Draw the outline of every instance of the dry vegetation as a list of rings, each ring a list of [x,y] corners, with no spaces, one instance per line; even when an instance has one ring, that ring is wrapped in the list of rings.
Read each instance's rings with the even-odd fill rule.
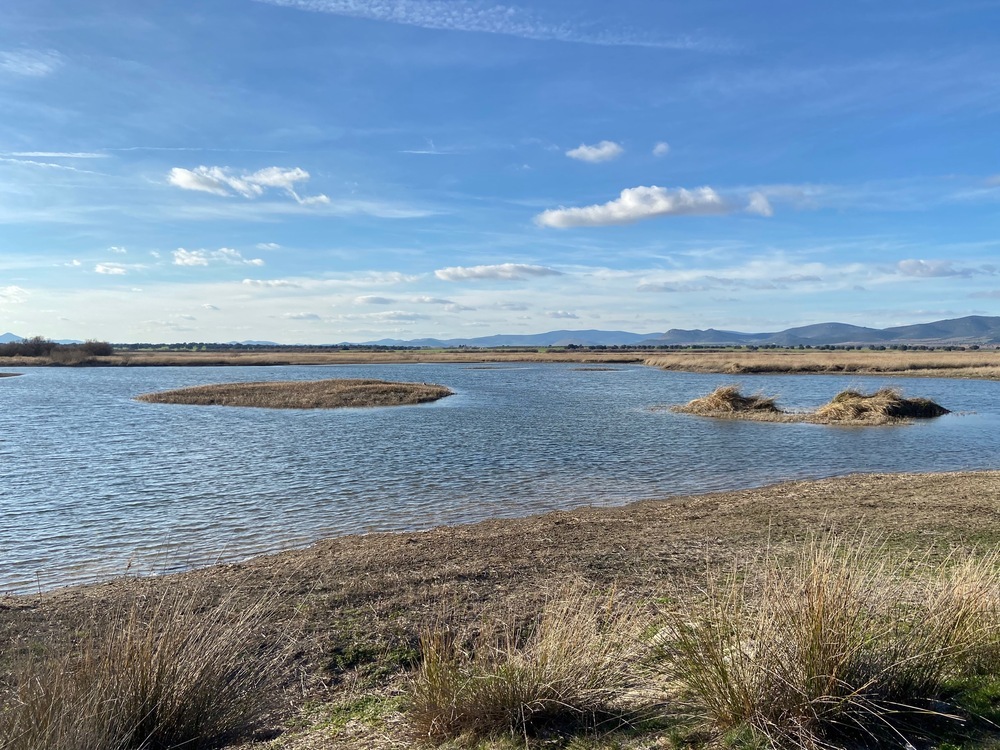
[[[831,374],[845,373],[856,374],[990,379],[1000,380],[1000,349],[959,351],[867,350],[843,350],[821,351],[816,350],[718,351],[684,351],[657,353],[646,357],[645,364],[667,370],[694,372],[733,374],[808,374],[812,373]]]
[[[434,401],[452,395],[452,391],[442,386],[423,383],[401,383],[367,379],[333,379],[317,381],[282,381],[214,384],[140,395],[137,400],[154,403],[296,409],[367,407],[410,405]]]
[[[747,396],[741,394],[738,385],[720,386],[708,395],[671,408],[675,412],[716,418],[771,422],[856,425],[867,426],[907,423],[914,419],[934,418],[949,413],[947,409],[926,398],[904,398],[897,389],[883,388],[869,395],[852,390],[845,390],[838,394],[828,403],[811,412],[786,412],[777,407],[776,398],[758,394]]]
[[[230,695],[266,699],[253,716],[266,719],[276,698],[283,709],[270,723],[281,736],[237,746],[250,750],[317,750],[321,748],[407,748],[432,739],[450,748],[562,747],[579,749],[825,747],[932,747],[944,740],[969,750],[988,747],[989,728],[974,717],[1000,718],[1000,562],[993,552],[1000,541],[1000,472],[970,474],[857,476],[603,509],[591,508],[407,534],[377,534],[326,540],[306,549],[178,575],[0,599],[0,727],[23,709],[16,688],[54,697],[40,714],[86,720],[99,706],[65,701],[60,687],[103,670],[40,669],[27,682],[10,664],[60,664],[49,656],[114,653],[115,689],[101,694],[103,710],[128,704],[134,674],[163,674],[161,697],[186,684],[224,704]],[[243,675],[232,693],[188,670],[230,650],[230,667],[206,672]],[[204,746],[238,741],[254,724],[238,720]],[[0,733],[0,748],[88,748],[87,744],[12,744]],[[253,680],[267,675],[281,680],[282,689],[265,689]],[[178,733],[158,746],[182,742]],[[290,633],[298,634],[288,659]]]
[[[940,351],[900,350],[713,350],[576,350],[523,348],[486,350],[429,350],[419,349],[384,351],[348,350],[306,352],[293,350],[274,350],[223,352],[201,351],[136,351],[89,358],[85,364],[107,366],[254,366],[332,364],[457,363],[558,362],[604,364],[641,364],[676,371],[737,374],[773,373],[780,374],[836,373],[992,379],[1000,381],[1000,349]],[[9,367],[59,364],[45,357],[4,356],[0,355],[0,365]]]

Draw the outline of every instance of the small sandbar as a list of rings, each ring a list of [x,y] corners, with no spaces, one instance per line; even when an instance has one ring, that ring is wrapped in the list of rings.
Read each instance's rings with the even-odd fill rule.
[[[412,405],[430,402],[452,395],[452,391],[444,386],[422,383],[391,382],[371,379],[331,379],[316,381],[280,381],[213,384],[139,395],[136,400],[145,402],[193,405],[212,405],[284,409],[324,409]]]
[[[872,426],[908,423],[915,419],[927,419],[949,414],[949,410],[928,399],[922,398],[904,398],[897,389],[883,388],[869,395],[852,390],[841,391],[828,403],[811,412],[787,412],[777,406],[776,398],[758,394],[746,396],[741,394],[737,386],[722,386],[706,396],[692,400],[688,404],[669,407],[675,412],[722,419],[785,423],[804,423],[838,425]]]

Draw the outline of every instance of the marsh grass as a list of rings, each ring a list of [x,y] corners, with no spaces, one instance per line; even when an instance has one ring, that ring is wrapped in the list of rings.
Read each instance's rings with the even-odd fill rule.
[[[898,389],[884,388],[869,395],[852,390],[845,390],[838,394],[828,403],[811,412],[786,412],[777,407],[776,398],[759,395],[744,396],[736,385],[720,386],[707,396],[695,399],[686,404],[670,407],[674,412],[719,418],[788,423],[805,422],[817,424],[878,425],[903,423],[913,419],[928,419],[951,413],[947,409],[927,398],[905,398]]]
[[[215,384],[140,395],[135,399],[143,402],[197,405],[213,405],[289,409],[336,408],[410,405],[434,401],[453,394],[450,390],[442,386],[423,383],[403,383],[361,379],[334,379],[318,381],[281,381]]]
[[[827,404],[816,410],[815,415],[818,419],[836,422],[854,422],[861,421],[877,423],[885,423],[897,420],[931,418],[950,413],[949,410],[926,398],[904,398],[899,390],[891,388],[883,388],[871,394],[865,394],[852,390],[845,390],[838,394]]]
[[[590,731],[620,726],[628,713],[624,701],[637,683],[638,620],[633,611],[623,610],[614,599],[574,590],[547,603],[537,620],[522,626],[513,621],[503,624],[498,631],[481,632],[463,647],[444,629],[426,633],[422,639],[422,662],[411,684],[407,715],[417,735],[437,742],[462,737],[477,739],[501,735],[526,738],[551,733]]]
[[[261,630],[270,605],[267,596],[251,604],[230,600],[214,603],[201,591],[169,592],[150,602],[134,599],[107,616],[93,619],[72,641],[57,644],[46,653],[15,660],[0,717],[0,750],[162,750],[182,747],[189,750],[216,747],[230,739],[248,735],[274,707],[276,675],[286,652],[281,643],[264,643]]]
[[[975,560],[889,564],[885,547],[855,540],[847,543],[829,539],[815,542],[789,564],[769,554],[756,569],[711,578],[702,603],[693,610],[668,611],[666,628],[657,636],[658,663],[677,699],[716,736],[742,737],[752,745],[814,749],[853,745],[910,747],[919,740],[962,725],[966,716],[951,685],[969,674],[993,670],[1000,666],[996,653],[1000,580],[996,553]]]

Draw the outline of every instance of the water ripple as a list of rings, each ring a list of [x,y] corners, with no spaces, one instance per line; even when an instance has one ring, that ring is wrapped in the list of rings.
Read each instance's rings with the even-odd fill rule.
[[[827,476],[857,471],[917,471],[1000,468],[1000,385],[988,382],[921,379],[902,382],[907,393],[931,397],[952,409],[977,412],[899,428],[858,429],[713,421],[648,410],[653,405],[686,401],[723,383],[741,381],[746,390],[778,393],[787,407],[816,406],[847,386],[869,390],[888,384],[885,378],[726,376],[668,373],[641,367],[621,367],[611,371],[579,371],[568,365],[527,365],[516,368],[470,369],[461,364],[261,368],[23,369],[24,376],[0,380],[0,593],[91,581],[127,570],[155,573],[297,546],[331,534],[408,530],[579,506],[753,486],[783,479]],[[435,382],[450,386],[457,395],[430,405],[373,410],[283,411],[147,404],[132,401],[139,393],[216,382],[323,378],[364,377]]]

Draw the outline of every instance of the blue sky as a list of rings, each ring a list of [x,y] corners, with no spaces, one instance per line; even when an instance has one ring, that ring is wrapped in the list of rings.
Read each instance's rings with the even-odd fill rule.
[[[973,314],[1000,315],[1000,1],[850,0],[839,3],[637,0],[545,0],[520,5],[442,0],[149,0],[6,0],[0,26],[0,332],[123,342],[265,340],[311,343],[598,328],[653,332],[698,326],[760,331],[833,320],[879,327]]]

